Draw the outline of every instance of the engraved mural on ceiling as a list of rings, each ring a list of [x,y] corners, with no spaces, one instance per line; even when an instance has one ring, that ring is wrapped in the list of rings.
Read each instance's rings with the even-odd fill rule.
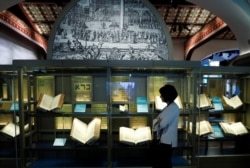
[[[63,59],[86,60],[90,59],[93,60],[168,60],[169,55],[166,34],[163,30],[159,22],[149,9],[141,0],[81,0],[76,2],[71,9],[64,16],[55,32],[52,50],[52,59]]]

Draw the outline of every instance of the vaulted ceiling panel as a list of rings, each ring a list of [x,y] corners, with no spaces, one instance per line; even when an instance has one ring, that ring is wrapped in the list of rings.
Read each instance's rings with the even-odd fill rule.
[[[183,0],[176,1],[174,0],[170,1],[166,0],[151,0],[150,2],[153,4],[164,20],[168,27],[172,38],[188,38],[195,34],[199,30],[210,21],[216,17],[210,11],[203,9],[198,6],[188,3]],[[23,15],[32,27],[39,33],[45,37],[48,38],[52,27],[58,16],[65,6],[71,0],[54,0],[50,1],[36,0],[27,0],[17,5],[19,10],[15,7],[10,8],[10,11],[18,16]],[[234,35],[229,29],[224,32],[222,32],[215,38],[222,39],[235,39]]]

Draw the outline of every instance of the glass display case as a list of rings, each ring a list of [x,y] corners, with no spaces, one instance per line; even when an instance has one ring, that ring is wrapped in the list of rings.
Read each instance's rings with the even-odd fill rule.
[[[19,150],[20,144],[20,131],[19,118],[18,93],[18,76],[17,71],[15,71],[14,67],[5,65],[7,66],[0,66],[0,158],[1,166],[6,167],[15,167],[17,166],[20,159],[21,150]]]
[[[179,61],[173,62],[169,61],[165,62],[159,61],[76,61],[72,60],[50,61],[28,61],[15,61],[14,64],[18,71],[19,81],[19,88],[27,88],[25,89],[20,89],[19,98],[23,100],[20,104],[21,115],[20,120],[23,126],[29,125],[28,130],[23,129],[23,133],[21,137],[23,149],[22,162],[23,166],[35,167],[39,164],[50,166],[49,164],[68,166],[107,167],[138,166],[150,166],[150,143],[154,135],[152,128],[152,120],[159,114],[160,110],[156,105],[156,101],[159,96],[159,88],[167,83],[175,85],[179,94],[177,102],[181,110],[179,121],[179,145],[174,151],[174,157],[173,161],[176,166],[192,166],[194,163],[193,143],[192,136],[188,135],[186,123],[189,119],[189,114],[193,113],[194,107],[193,93],[196,89],[194,80],[195,76],[193,71],[200,66],[198,62],[191,62],[188,66],[185,62]],[[126,128],[134,131],[135,130],[147,128],[147,134],[141,132],[141,136],[149,138],[133,143],[122,139],[122,128]],[[52,104],[57,100],[58,109],[56,106],[50,110],[44,107]],[[93,136],[91,140],[83,140],[85,134],[89,134]],[[83,128],[88,126],[89,130],[86,133]],[[25,94],[28,98],[22,99]]]
[[[199,105],[199,113],[197,116],[197,126],[199,134],[198,148],[197,149],[199,164],[197,165],[202,167],[206,164],[211,163],[219,165],[235,167],[237,166],[234,159],[232,157],[237,159],[239,161],[243,161],[242,166],[249,166],[249,161],[245,160],[242,155],[246,156],[250,155],[249,150],[249,103],[248,99],[249,73],[248,67],[201,67],[200,70],[199,81],[199,91],[198,95],[202,95],[208,100],[208,104],[201,98],[197,102]],[[206,124],[210,126],[211,130],[207,130],[201,122],[204,121],[208,121]],[[210,162],[206,159],[214,159]],[[220,158],[220,161],[217,159]]]
[[[6,162],[6,166],[11,164],[15,167],[35,167],[42,165],[46,167],[150,167],[152,154],[150,150],[151,139],[155,136],[152,128],[153,120],[159,113],[164,105],[159,101],[159,88],[167,83],[175,86],[178,92],[178,99],[175,100],[181,110],[178,127],[178,145],[173,152],[173,166],[178,167],[201,167],[234,164],[234,158],[249,164],[246,159],[249,154],[249,105],[249,73],[247,67],[201,67],[199,62],[173,61],[99,61],[87,60],[83,61],[69,60],[45,60],[41,61],[29,60],[15,60],[9,72],[7,66],[1,72],[1,116],[2,129],[10,120],[15,124],[17,119],[20,131],[18,136],[11,138],[1,133],[1,141],[5,144],[1,148],[1,161],[7,158],[16,162]],[[222,123],[240,123],[248,132],[242,135],[235,135],[224,133]],[[11,110],[3,110],[3,104],[7,101],[16,103],[14,114]],[[233,97],[237,97],[236,102],[243,102],[237,107],[230,106]],[[142,139],[135,141],[132,137],[137,131]],[[224,160],[222,164],[217,161],[217,157]],[[131,133],[126,135],[126,131]],[[12,152],[11,154],[4,151]]]
[[[79,64],[79,62],[61,61],[38,61],[23,65],[21,60],[20,66],[18,66],[21,78],[21,81],[28,77],[28,97],[27,110],[23,109],[22,118],[23,124],[29,124],[30,128],[23,137],[24,145],[23,166],[34,167],[41,165],[45,167],[57,166],[70,167],[79,167],[83,166],[92,167],[107,167],[108,162],[107,157],[108,141],[107,120],[108,116],[107,105],[107,93],[106,89],[107,69],[105,66],[99,66],[90,61]],[[23,85],[22,81],[19,85]]]
[[[153,120],[160,112],[165,105],[160,98],[159,89],[166,84],[170,84],[175,86],[178,92],[178,97],[175,101],[178,105],[181,112],[179,118],[178,131],[178,147],[174,149],[173,160],[174,166],[192,166],[192,136],[188,136],[186,129],[186,123],[189,119],[189,114],[193,112],[193,97],[191,97],[195,87],[193,81],[195,77],[194,71],[198,66],[197,62],[188,66],[183,63],[185,62],[174,62],[169,61],[165,62],[145,62],[141,61],[128,63],[119,61],[110,61],[110,73],[109,77],[110,85],[110,113],[111,111],[110,121],[111,125],[110,130],[110,134],[112,135],[111,148],[111,156],[113,165],[118,167],[131,166],[150,166],[150,162],[152,157],[152,153],[150,153],[150,140],[155,136],[152,130]],[[132,142],[131,133],[126,129],[131,129],[134,131],[138,131],[140,135]],[[146,133],[149,126],[151,134]],[[142,128],[144,133],[139,132]],[[158,104],[163,104],[162,106],[158,106]]]

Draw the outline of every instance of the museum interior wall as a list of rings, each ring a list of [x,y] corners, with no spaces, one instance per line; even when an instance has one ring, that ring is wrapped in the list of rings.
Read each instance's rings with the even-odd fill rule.
[[[43,55],[45,54],[42,50],[38,50],[36,45],[32,44],[32,42],[31,42],[14,32],[10,33],[7,34],[6,32],[9,32],[8,28],[4,26],[5,27],[1,27],[0,36],[1,44],[7,44],[5,45],[1,45],[0,47],[3,60],[0,64],[12,64],[12,59],[37,59]],[[238,46],[237,41],[227,40],[212,40],[204,44],[195,50],[194,50],[193,54],[191,58],[191,61],[196,61],[200,60],[206,56],[217,51],[225,50],[226,49],[237,48]],[[184,45],[185,39],[172,39],[173,43],[173,52],[174,54],[173,59],[176,60],[184,60]]]
[[[23,37],[7,27],[3,25],[0,25],[0,44],[1,60],[0,64],[12,64],[12,60],[22,59],[26,59],[35,60],[41,58],[41,55],[44,55],[44,52],[40,49],[32,42]]]

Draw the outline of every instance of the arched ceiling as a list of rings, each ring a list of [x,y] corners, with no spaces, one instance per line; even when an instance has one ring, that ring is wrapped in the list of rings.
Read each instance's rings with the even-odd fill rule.
[[[205,8],[221,18],[221,19],[225,21],[235,35],[239,44],[240,56],[245,56],[243,57],[250,55],[250,4],[250,0],[208,0],[210,1],[202,0],[187,0],[190,2],[198,5],[204,8]]]
[[[228,27],[211,38],[231,40],[237,40],[240,47],[240,55],[248,55],[249,51],[250,35],[249,8],[250,0],[208,0],[210,1],[202,0],[148,0],[157,9],[169,28],[170,34],[172,38],[179,38],[187,40],[215,18],[217,16],[227,23]],[[0,10],[6,9],[11,12],[24,21],[37,32],[48,39],[53,24],[62,10],[71,0],[22,0],[0,0]]]
[[[187,39],[198,31],[205,25],[216,17],[214,14],[207,10],[184,0],[149,0],[158,11],[165,21],[169,28],[170,33],[172,38],[181,38]],[[27,23],[36,31],[45,37],[48,38],[51,29],[55,21],[60,13],[63,9],[71,0],[49,0],[51,1],[43,0],[28,0],[22,1],[7,9],[19,17]],[[226,29],[214,38],[222,39],[235,40],[235,36],[230,29]],[[2,6],[2,3],[6,5],[4,0],[0,0],[0,6]],[[11,0],[17,2],[18,0]]]

